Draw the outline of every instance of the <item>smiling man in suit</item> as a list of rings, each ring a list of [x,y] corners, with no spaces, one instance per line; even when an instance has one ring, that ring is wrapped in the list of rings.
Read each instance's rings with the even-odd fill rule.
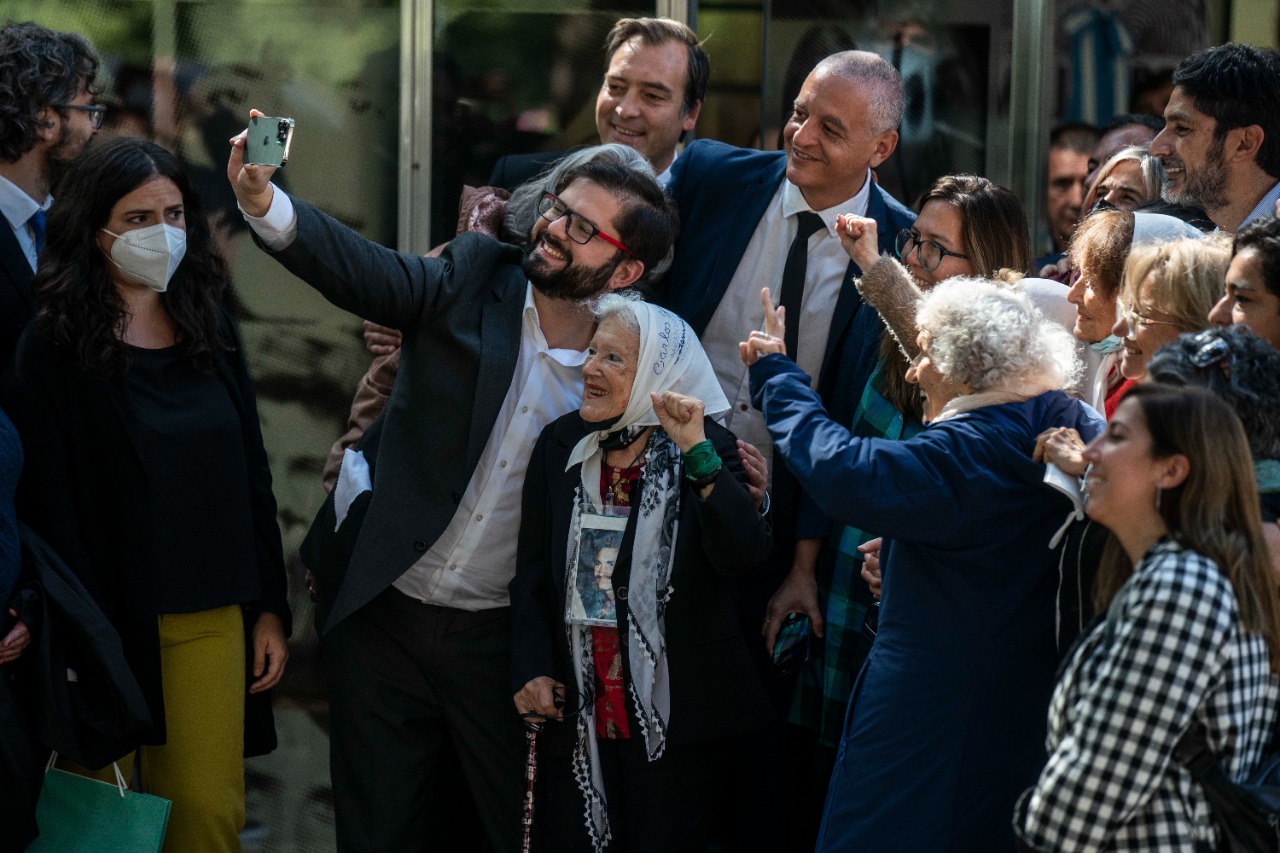
[[[36,310],[30,284],[45,237],[45,214],[52,202],[50,191],[59,168],[75,158],[100,126],[103,108],[92,105],[99,59],[92,47],[81,37],[72,33],[51,31],[35,23],[8,23],[0,28],[0,213],[4,214],[0,226],[0,371],[9,364],[18,337]]]
[[[671,167],[678,154],[678,144],[694,129],[704,99],[709,76],[709,58],[697,36],[686,24],[666,18],[623,18],[610,30],[605,43],[605,70],[595,108],[597,129],[601,143],[617,142],[635,148],[651,163],[661,185],[667,186]],[[563,156],[564,152],[505,155],[495,165],[488,184],[511,190],[542,172]]]
[[[320,627],[331,698],[331,759],[339,851],[431,850],[452,815],[429,816],[433,789],[458,783],[433,771],[446,742],[453,743],[493,848],[502,853],[519,849],[524,750],[519,717],[511,705],[509,583],[514,576],[523,479],[535,441],[546,424],[579,407],[583,395],[581,369],[595,324],[582,302],[603,292],[640,284],[669,250],[676,226],[673,206],[651,175],[597,159],[568,172],[558,196],[545,195],[526,251],[479,234],[465,232],[434,259],[395,252],[364,239],[314,208],[272,187],[269,167],[243,166],[242,141],[237,140],[227,169],[237,197],[258,239],[286,268],[345,310],[403,332],[403,360],[381,422],[374,489],[344,578],[326,580],[319,591],[329,616]]]
[[[875,311],[862,303],[852,280],[862,274],[841,247],[834,228],[838,213],[857,213],[877,220],[882,251],[892,251],[895,235],[914,221],[914,215],[875,184],[872,171],[896,149],[904,99],[901,77],[887,61],[872,52],[844,51],[822,60],[806,78],[784,131],[785,152],[762,152],[701,140],[692,143],[673,164],[671,189],[683,220],[672,268],[659,284],[656,300],[683,316],[700,336],[732,407],[726,426],[769,456],[772,445],[760,412],[751,407],[748,374],[739,357],[738,344],[750,330],[763,327],[762,287],[770,287],[774,300],[786,306],[788,354],[812,377],[831,408],[834,388],[863,386],[878,352],[880,321]],[[740,591],[740,617],[763,674],[769,666],[759,634],[768,601],[796,559],[817,559],[795,551],[798,487],[781,465],[772,465],[774,550],[768,571]],[[784,779],[787,747],[780,722],[773,730],[745,740],[742,763],[756,769],[738,775],[747,780],[733,799],[758,813],[775,813],[786,804],[760,802],[758,778]],[[790,703],[794,680],[769,679],[781,719]],[[775,799],[785,782],[767,789]],[[777,843],[789,844],[785,828]]]

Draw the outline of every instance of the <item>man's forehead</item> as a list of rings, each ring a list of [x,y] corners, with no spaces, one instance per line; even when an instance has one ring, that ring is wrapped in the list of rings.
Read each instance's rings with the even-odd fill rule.
[[[672,90],[681,86],[687,71],[688,57],[683,45],[672,40],[654,44],[644,41],[638,36],[634,36],[619,46],[610,58],[605,74],[606,78],[615,77],[642,84]]]
[[[846,129],[867,124],[869,102],[857,82],[844,76],[815,69],[805,80],[794,104],[809,112],[811,116]]]
[[[558,194],[559,198],[575,212],[590,220],[598,227],[608,227],[621,207],[620,199],[612,192],[588,178],[581,177],[575,179]]]
[[[1207,115],[1199,111],[1190,97],[1179,87],[1175,88],[1164,111],[1165,122],[1176,120],[1195,122],[1196,121],[1214,121]]]
[[[1156,135],[1154,131],[1144,125],[1136,124],[1122,126],[1106,133],[1100,141],[1095,150],[1095,156],[1099,161],[1104,162],[1126,147],[1147,145]]]
[[[1082,171],[1087,172],[1088,155],[1066,148],[1056,147],[1050,149],[1048,161],[1049,171],[1058,173],[1067,172],[1073,173]]]

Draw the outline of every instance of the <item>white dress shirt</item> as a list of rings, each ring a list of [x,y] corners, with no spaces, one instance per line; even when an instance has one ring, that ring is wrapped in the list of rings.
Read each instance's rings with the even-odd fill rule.
[[[548,423],[580,406],[583,390],[581,371],[586,352],[550,348],[541,329],[531,283],[527,287],[522,319],[519,354],[513,378],[481,456],[452,519],[437,541],[393,585],[404,594],[425,602],[472,611],[508,606],[508,585],[514,576],[524,476],[537,438]],[[274,251],[286,247],[296,235],[296,214],[287,195],[276,187],[270,210],[263,218],[245,217],[263,242]]]
[[[799,188],[785,178],[758,223],[725,292],[701,339],[731,408],[726,425],[738,437],[756,446],[769,459],[772,445],[762,414],[751,406],[748,368],[740,360],[738,345],[753,329],[763,329],[764,313],[760,298],[760,288],[769,287],[774,304],[779,303],[781,282],[789,249],[798,232],[798,213],[811,210]],[[862,187],[853,198],[816,213],[826,225],[809,238],[804,292],[799,320],[797,354],[789,353],[816,385],[829,336],[831,320],[851,260],[835,234],[836,217],[844,213],[866,214],[872,182],[869,169]],[[788,325],[796,319],[787,317]]]
[[[43,203],[39,203],[21,189],[4,177],[0,175],[0,211],[11,228],[33,271],[36,269],[37,255],[33,233],[27,221],[39,210],[48,210],[52,203],[52,196],[47,196]]]

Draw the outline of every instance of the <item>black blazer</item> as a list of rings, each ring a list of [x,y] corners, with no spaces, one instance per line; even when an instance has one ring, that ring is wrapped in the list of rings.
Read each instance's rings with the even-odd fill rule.
[[[527,280],[520,265],[521,250],[476,233],[465,233],[451,241],[439,259],[403,254],[371,242],[310,205],[295,199],[298,231],[292,244],[272,256],[338,307],[371,321],[403,331],[401,366],[381,420],[377,482],[344,578],[337,590],[320,589],[321,597],[333,596],[325,632],[385,590],[433,544],[449,524],[480,458],[513,378],[518,356]]]
[[[133,751],[139,739],[149,732],[154,724],[144,695],[126,658],[119,635],[74,571],[69,568],[56,550],[25,525],[19,524],[24,569],[30,578],[30,586],[20,594],[30,609],[21,606],[20,615],[32,630],[32,645],[24,654],[24,674],[29,677],[29,690],[23,691],[40,743],[90,769],[99,769]],[[74,683],[67,678],[69,667],[79,675]]]
[[[155,729],[142,743],[165,742],[156,607],[146,596],[151,569],[143,546],[145,517],[141,512],[149,476],[146,447],[134,442],[138,433],[125,378],[100,379],[82,371],[68,352],[50,342],[31,325],[20,339],[14,360],[0,387],[0,401],[22,437],[26,459],[17,496],[18,517],[58,550],[120,633],[126,655],[151,709]],[[267,459],[262,440],[253,390],[234,325],[224,311],[220,324],[226,340],[234,349],[215,360],[215,373],[223,383],[240,417],[248,472],[261,597],[246,613],[246,634],[250,634],[258,608],[280,615],[287,634],[291,629],[281,542]],[[246,754],[259,754],[275,747],[269,695],[246,694]],[[251,662],[252,643],[245,649]]]
[[[705,741],[747,731],[771,719],[773,713],[748,653],[735,611],[732,578],[752,571],[764,561],[771,547],[771,532],[743,484],[746,480],[732,433],[707,418],[706,432],[724,463],[709,498],[703,503],[687,483],[682,491],[672,579],[674,593],[665,611],[671,698],[670,743]],[[575,411],[548,425],[540,436],[526,474],[516,576],[512,582],[512,694],[534,678],[547,675],[573,687],[574,677],[563,619],[569,532],[575,491],[581,476],[581,465],[564,470],[571,450],[590,429]],[[626,632],[627,593],[637,514],[630,515],[612,578],[620,631]],[[543,731],[549,751],[566,751],[573,742],[573,725],[552,724]],[[628,712],[634,722],[635,712],[628,699]],[[628,644],[621,643],[625,665]]]
[[[36,311],[31,286],[34,274],[27,259],[7,221],[0,217],[0,371],[4,370],[11,361],[19,336]]]

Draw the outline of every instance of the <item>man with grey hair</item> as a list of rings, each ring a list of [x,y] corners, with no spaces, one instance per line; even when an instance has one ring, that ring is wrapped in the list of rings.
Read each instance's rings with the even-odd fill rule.
[[[673,164],[671,189],[683,222],[671,271],[655,289],[655,300],[683,316],[698,333],[731,405],[727,427],[768,455],[773,447],[760,413],[752,408],[747,371],[738,357],[738,344],[747,328],[760,328],[764,318],[760,290],[767,286],[786,309],[789,353],[813,380],[834,416],[851,423],[853,405],[838,390],[863,387],[877,360],[880,322],[877,312],[863,304],[852,281],[862,273],[842,249],[835,230],[837,214],[856,213],[877,220],[882,251],[891,251],[898,230],[912,226],[915,215],[877,186],[871,172],[896,148],[904,98],[900,74],[882,57],[865,51],[844,51],[823,59],[805,79],[784,132],[785,153],[756,151],[703,140],[693,142]],[[800,488],[781,465],[772,466],[774,552],[762,575],[740,585],[739,617],[766,677],[771,664],[759,634],[770,598],[791,571],[813,574],[826,524],[817,518],[817,530],[799,522]],[[782,721],[791,702],[795,680],[768,677],[779,718],[769,731],[753,733],[736,756],[743,766],[729,795],[740,810],[778,815],[778,821],[736,821],[751,828],[751,838],[735,850],[767,846],[769,825],[778,824],[783,848],[792,844],[794,825],[777,793],[789,790],[788,737]],[[818,615],[816,603],[793,609]],[[759,778],[773,779],[776,784],[760,787]]]

